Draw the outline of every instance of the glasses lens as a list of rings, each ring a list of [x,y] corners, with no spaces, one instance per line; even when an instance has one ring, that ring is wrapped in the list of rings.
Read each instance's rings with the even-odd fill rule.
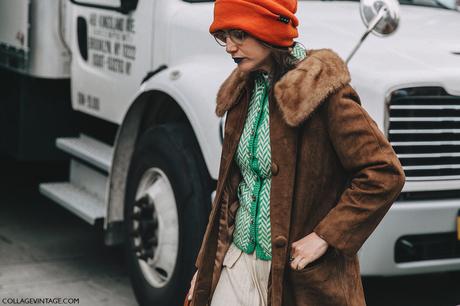
[[[218,32],[213,33],[213,35],[215,39],[219,45],[224,46],[226,45],[226,36],[225,32],[221,31],[216,31]]]
[[[244,31],[240,30],[230,30],[229,33],[232,39],[235,43],[240,44],[243,42],[246,37],[246,33]]]

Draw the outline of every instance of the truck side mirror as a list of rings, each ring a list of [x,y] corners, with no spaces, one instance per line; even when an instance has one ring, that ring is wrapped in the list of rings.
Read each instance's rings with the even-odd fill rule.
[[[368,29],[374,34],[378,36],[386,36],[391,34],[397,29],[399,22],[400,15],[400,11],[399,2],[395,0],[361,0],[360,7],[360,12],[362,20]]]
[[[381,36],[381,37],[390,35],[396,30],[399,24],[400,14],[400,8],[398,0],[361,0],[360,5],[360,12],[362,20],[367,28],[360,40],[346,60],[347,64],[359,47],[371,31],[374,35]]]

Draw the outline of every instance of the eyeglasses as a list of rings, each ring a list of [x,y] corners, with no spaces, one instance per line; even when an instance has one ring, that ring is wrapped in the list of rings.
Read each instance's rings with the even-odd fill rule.
[[[243,43],[247,36],[247,33],[244,31],[236,29],[231,29],[233,30],[219,30],[213,33],[212,34],[219,45],[225,47],[226,45],[227,37],[229,37],[235,44],[240,45]]]

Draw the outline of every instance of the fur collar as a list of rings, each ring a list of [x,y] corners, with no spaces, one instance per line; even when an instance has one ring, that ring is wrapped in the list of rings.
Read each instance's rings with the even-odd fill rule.
[[[335,52],[330,49],[312,49],[307,51],[306,57],[298,63],[296,67],[285,74],[274,86],[274,94],[284,119],[289,126],[298,126],[302,121],[306,120],[315,109],[331,94],[350,82],[351,78],[346,64]],[[217,95],[215,114],[221,118],[225,113],[228,110],[239,101],[239,97],[246,85],[247,75],[235,68],[228,78],[223,82]]]

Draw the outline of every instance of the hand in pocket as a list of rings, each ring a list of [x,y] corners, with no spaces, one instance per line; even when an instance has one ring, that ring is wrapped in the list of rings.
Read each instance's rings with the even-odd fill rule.
[[[296,241],[291,244],[290,263],[291,268],[295,270],[299,270],[303,269],[306,265],[316,260],[322,256],[326,252],[328,248],[328,243],[314,232],[313,232],[299,240]]]

